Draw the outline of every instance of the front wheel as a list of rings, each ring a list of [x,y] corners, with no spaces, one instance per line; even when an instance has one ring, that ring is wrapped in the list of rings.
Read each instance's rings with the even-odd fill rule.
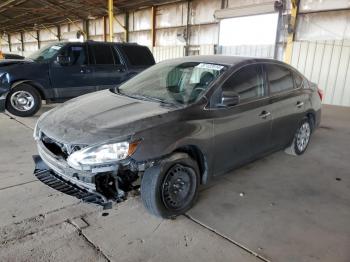
[[[173,218],[184,213],[192,207],[196,200],[198,195],[199,180],[199,170],[197,162],[184,153],[176,153],[164,160],[158,165],[150,168],[146,170],[142,178],[141,185],[141,197],[146,208],[154,215],[164,218]]]
[[[11,114],[22,117],[32,116],[40,109],[41,105],[41,99],[40,95],[36,89],[30,85],[23,83],[18,85],[11,90],[7,96],[6,103],[6,108]]]

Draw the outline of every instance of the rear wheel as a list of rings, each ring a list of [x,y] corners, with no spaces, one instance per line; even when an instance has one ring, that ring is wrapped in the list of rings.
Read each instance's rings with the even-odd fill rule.
[[[11,90],[7,96],[6,105],[6,109],[12,114],[18,116],[25,117],[34,115],[41,107],[41,99],[40,95],[36,89],[30,85],[24,83],[18,85]]]
[[[292,143],[290,147],[286,149],[286,152],[293,155],[299,155],[303,154],[306,150],[310,140],[312,131],[312,125],[311,121],[307,118],[305,118],[301,123],[298,128],[294,136],[293,142]]]
[[[146,170],[143,176],[141,184],[141,195],[144,205],[153,214],[165,218],[173,218],[184,213],[192,207],[196,200],[198,195],[199,179],[199,170],[197,162],[184,153],[176,153],[156,166],[150,168]]]

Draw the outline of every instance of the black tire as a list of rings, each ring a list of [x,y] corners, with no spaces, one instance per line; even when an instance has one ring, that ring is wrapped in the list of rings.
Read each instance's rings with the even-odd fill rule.
[[[42,101],[39,92],[32,86],[28,84],[24,83],[22,83],[11,89],[7,96],[6,103],[6,107],[7,111],[14,115],[22,117],[34,116],[33,115],[40,109]],[[17,109],[11,102],[12,97],[21,91],[25,92],[29,94],[30,94],[33,99],[33,105],[29,108],[31,109],[20,111],[22,110]]]
[[[142,177],[141,186],[141,197],[146,208],[149,212],[159,217],[166,218],[174,218],[179,215],[183,214],[191,208],[196,201],[198,196],[198,191],[200,176],[198,165],[190,156],[184,153],[175,153],[157,165],[147,169]],[[179,201],[178,205],[173,204],[174,202],[170,203],[170,190],[177,190],[185,189],[178,195],[186,195],[182,198],[185,198],[184,202]],[[166,183],[170,180],[180,176],[187,179],[180,180],[184,188],[173,188],[178,184]],[[165,198],[165,194],[169,194],[166,200]]]
[[[310,143],[313,126],[313,122],[309,118],[305,117],[301,122],[298,127],[298,128],[295,133],[292,143],[286,150],[285,152],[292,155],[302,155],[306,150],[309,144]],[[308,126],[309,130],[309,136],[305,144],[306,145],[301,148],[298,145],[298,135],[301,131],[302,128],[306,126],[304,125]]]

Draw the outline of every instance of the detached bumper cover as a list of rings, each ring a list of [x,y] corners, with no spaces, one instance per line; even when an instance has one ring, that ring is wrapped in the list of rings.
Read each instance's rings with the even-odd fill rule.
[[[34,175],[42,182],[52,188],[64,193],[75,197],[85,202],[93,203],[101,205],[106,209],[111,207],[111,202],[107,200],[104,196],[96,192],[91,192],[84,188],[70,182],[64,179],[58,175],[47,166],[41,158],[40,156],[36,155],[33,158],[35,165]]]

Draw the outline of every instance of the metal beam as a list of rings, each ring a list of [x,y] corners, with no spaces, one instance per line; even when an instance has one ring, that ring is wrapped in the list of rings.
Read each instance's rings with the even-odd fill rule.
[[[288,33],[286,45],[284,53],[284,61],[289,64],[291,63],[292,54],[293,48],[293,44],[295,33],[297,19],[299,6],[299,0],[291,0],[292,6],[289,23],[288,24]]]
[[[41,26],[52,34],[59,40],[59,35],[55,33],[52,29],[48,27],[43,24],[39,25]]]
[[[113,0],[108,0],[108,9],[109,25],[109,42],[113,42],[113,31],[114,33],[113,26],[114,17],[113,4]]]
[[[38,40],[36,35],[34,35],[29,31],[23,31],[23,33],[27,33],[28,34],[35,39]]]

